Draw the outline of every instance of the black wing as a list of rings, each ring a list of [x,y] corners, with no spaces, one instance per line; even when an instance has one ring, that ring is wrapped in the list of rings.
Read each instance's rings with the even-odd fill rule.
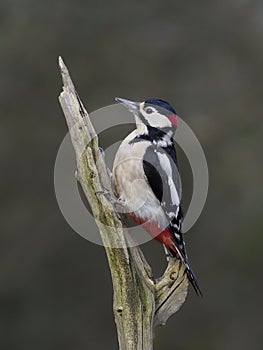
[[[171,146],[164,148],[158,147],[158,149],[154,146],[149,146],[144,156],[143,163],[144,171],[150,186],[155,195],[159,201],[166,215],[171,227],[176,228],[173,232],[180,232],[183,216],[181,205],[181,186],[180,177],[178,171],[175,147]]]
[[[188,277],[195,290],[198,295],[202,295],[198,282],[189,263],[185,247],[185,243],[181,229],[183,218],[183,214],[181,206],[181,185],[177,162],[176,153],[174,146],[163,148],[158,147],[158,151],[154,146],[149,146],[146,151],[143,161],[143,168],[149,184],[152,190],[159,201],[168,220],[170,229],[173,234],[176,249],[179,255],[185,264]],[[170,253],[174,255],[174,251]]]

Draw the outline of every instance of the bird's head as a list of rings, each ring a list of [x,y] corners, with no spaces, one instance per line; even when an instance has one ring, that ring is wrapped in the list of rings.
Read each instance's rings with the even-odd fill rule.
[[[174,133],[175,130],[178,124],[177,114],[174,108],[167,102],[163,100],[159,99],[149,99],[145,101],[141,102],[136,102],[120,98],[116,98],[116,101],[121,103],[125,106],[134,114],[136,122],[137,128],[143,129],[140,127],[143,123],[145,131],[152,128],[167,132]]]

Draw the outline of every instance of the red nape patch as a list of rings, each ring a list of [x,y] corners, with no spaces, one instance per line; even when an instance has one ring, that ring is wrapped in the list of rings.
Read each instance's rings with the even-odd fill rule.
[[[177,115],[173,114],[169,114],[171,115],[168,115],[168,118],[171,122],[173,126],[177,127],[178,125],[178,120]]]

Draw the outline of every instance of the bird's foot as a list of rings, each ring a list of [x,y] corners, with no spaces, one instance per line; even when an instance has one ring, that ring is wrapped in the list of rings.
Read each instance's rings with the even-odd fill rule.
[[[166,261],[169,262],[171,258],[171,255],[165,245],[163,244],[164,251],[165,253]]]
[[[112,204],[114,211],[118,219],[121,221],[121,217],[116,207],[120,205],[120,201],[116,198],[113,198],[112,194],[111,193],[107,188],[103,187],[104,188],[100,191],[98,191],[97,190],[96,195],[104,195],[107,200]]]

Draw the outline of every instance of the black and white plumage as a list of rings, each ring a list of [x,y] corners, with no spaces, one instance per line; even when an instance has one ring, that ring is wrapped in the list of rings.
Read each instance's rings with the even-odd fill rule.
[[[171,255],[179,257],[185,265],[188,278],[197,294],[202,294],[187,257],[183,235],[181,231],[183,216],[181,202],[181,184],[173,138],[178,122],[176,111],[169,103],[159,99],[151,99],[140,103],[122,99],[116,100],[122,103],[133,113],[136,123],[136,129],[124,139],[119,148],[116,155],[113,168],[113,182],[120,201],[134,221],[140,224],[157,240],[164,244]]]

